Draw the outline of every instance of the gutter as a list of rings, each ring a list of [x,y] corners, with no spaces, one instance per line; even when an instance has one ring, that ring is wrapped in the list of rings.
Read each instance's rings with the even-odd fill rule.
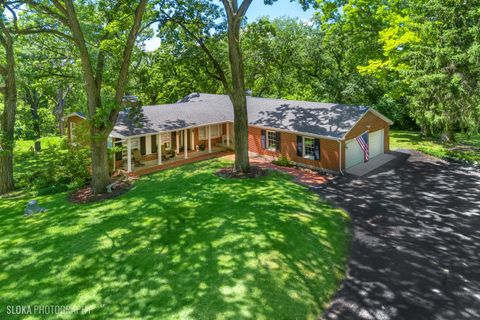
[[[337,140],[339,144],[339,172],[340,172],[343,177],[344,175],[344,174],[342,170],[342,151],[341,140]]]

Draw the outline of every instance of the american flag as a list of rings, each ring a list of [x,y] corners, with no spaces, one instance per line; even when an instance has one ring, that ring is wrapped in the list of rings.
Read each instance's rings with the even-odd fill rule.
[[[356,138],[356,139],[364,153],[364,161],[368,161],[369,159],[369,152],[368,135],[368,131],[357,137]]]

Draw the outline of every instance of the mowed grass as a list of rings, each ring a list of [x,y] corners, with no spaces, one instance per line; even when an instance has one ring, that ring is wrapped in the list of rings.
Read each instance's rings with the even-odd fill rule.
[[[49,212],[26,218],[22,216],[27,198],[0,198],[0,319],[25,318],[21,315],[7,315],[7,305],[63,305],[88,308],[89,314],[66,314],[48,317],[91,319],[317,319],[337,289],[345,273],[350,239],[348,217],[343,211],[332,207],[306,188],[294,183],[285,175],[276,172],[258,179],[224,179],[214,175],[215,170],[230,164],[219,159],[196,163],[142,177],[129,192],[115,199],[93,204],[77,205],[68,202],[64,193],[36,198]],[[42,315],[30,315],[31,319],[44,319]]]
[[[390,146],[392,150],[399,149],[414,149],[439,158],[448,159],[472,163],[480,163],[480,134],[469,135],[463,134],[455,134],[456,142],[452,144],[442,144],[438,139],[422,137],[419,132],[409,131],[400,131],[392,130],[390,134]]]

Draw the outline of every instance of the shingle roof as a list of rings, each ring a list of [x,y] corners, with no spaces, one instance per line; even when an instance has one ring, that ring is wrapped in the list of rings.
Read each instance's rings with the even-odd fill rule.
[[[144,134],[155,133],[163,131],[172,131],[197,126],[232,121],[233,117],[233,113],[232,108],[227,105],[220,103],[204,104],[206,103],[180,103],[149,106],[142,107],[141,118],[133,122],[128,115],[128,109],[120,113],[118,119],[111,135],[116,137],[115,133],[124,136],[134,136]]]
[[[78,111],[74,112],[68,115],[64,116],[64,119],[66,119],[73,116],[77,116],[81,118],[86,119],[86,116],[81,112]]]
[[[248,119],[249,124],[262,127],[310,134],[337,139],[343,137],[370,108],[363,106],[356,106],[328,103],[247,97]],[[204,125],[229,121],[233,121],[233,108],[228,95],[222,95],[198,93],[193,93],[173,104],[142,107],[142,118],[138,124],[134,124],[128,117],[128,111],[121,112],[112,133],[112,136],[124,137],[175,130]]]

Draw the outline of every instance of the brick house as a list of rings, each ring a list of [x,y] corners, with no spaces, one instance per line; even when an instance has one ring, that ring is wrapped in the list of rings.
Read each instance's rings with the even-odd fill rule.
[[[373,109],[363,106],[355,106],[327,103],[247,97],[249,132],[249,153],[273,158],[277,158],[282,155],[299,165],[336,172],[367,161],[364,149],[356,138],[362,136],[368,145],[368,158],[372,158],[389,151],[389,129],[392,121]],[[134,119],[128,109],[121,112],[111,135],[111,145],[127,147],[115,155],[115,167],[133,171],[137,169],[131,155],[136,154],[135,162],[153,166],[161,165],[166,161],[191,158],[199,155],[233,148],[234,143],[233,120],[233,108],[228,95],[204,94],[193,93],[176,103],[153,106],[144,106]]]

